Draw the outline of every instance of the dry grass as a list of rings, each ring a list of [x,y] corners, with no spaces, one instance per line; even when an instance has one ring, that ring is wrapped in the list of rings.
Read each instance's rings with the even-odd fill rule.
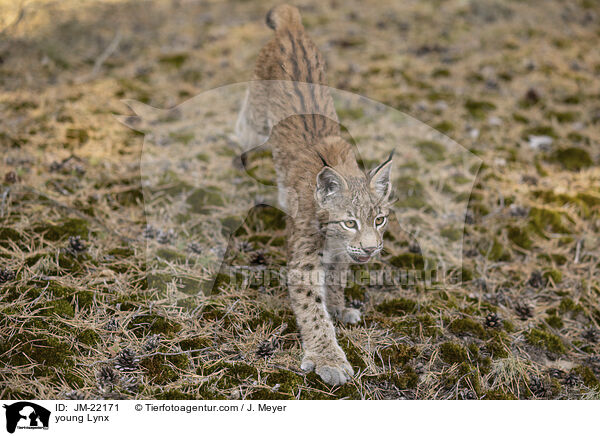
[[[148,235],[140,178],[141,135],[116,122],[114,115],[128,113],[120,99],[135,99],[160,108],[172,107],[203,91],[250,78],[253,58],[270,33],[262,21],[271,2],[150,2],[100,1],[24,2],[23,14],[11,1],[0,1],[0,124],[0,270],[1,398],[360,398],[381,399],[562,398],[598,399],[600,368],[600,279],[598,250],[600,225],[599,84],[598,22],[600,11],[593,1],[532,3],[489,1],[377,2],[377,7],[365,7],[364,1],[300,2],[307,27],[327,59],[330,85],[379,100],[437,128],[481,157],[484,162],[470,200],[464,243],[465,281],[430,290],[422,286],[348,289],[348,298],[363,306],[364,319],[357,327],[338,327],[338,336],[358,374],[350,384],[334,389],[299,371],[301,348],[284,287],[219,282],[210,293],[191,292],[206,272],[200,267],[203,255],[187,248],[190,242],[202,242],[202,217],[193,214],[171,235]],[[232,264],[275,269],[283,264],[281,217],[268,208],[260,208],[235,237],[228,256]],[[393,233],[383,265],[409,252],[410,241],[401,233]],[[206,162],[207,173],[231,160],[236,150],[218,137],[215,157]],[[147,198],[146,209],[158,208],[186,192]],[[552,136],[552,144],[537,150],[530,147],[528,135]],[[146,262],[147,247],[164,251],[158,262]],[[502,321],[496,328],[485,325],[487,313],[496,313]],[[81,237],[86,250],[77,249],[76,235]]]

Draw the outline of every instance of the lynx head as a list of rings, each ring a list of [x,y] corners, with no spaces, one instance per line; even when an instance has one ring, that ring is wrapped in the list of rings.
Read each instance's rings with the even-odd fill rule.
[[[315,197],[326,235],[325,256],[329,262],[342,262],[365,263],[380,252],[383,247],[383,234],[389,217],[391,186],[390,176],[393,152],[384,162],[366,174],[359,170],[356,163],[348,169],[348,165],[330,166],[324,162],[324,166],[317,176]]]

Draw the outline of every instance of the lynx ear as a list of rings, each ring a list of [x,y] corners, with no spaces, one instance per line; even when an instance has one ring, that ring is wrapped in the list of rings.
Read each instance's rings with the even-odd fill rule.
[[[322,204],[334,198],[342,193],[347,187],[346,181],[344,179],[338,172],[329,166],[325,166],[319,173],[317,176],[316,197],[318,201]]]
[[[391,184],[390,177],[392,165],[392,160],[394,152],[392,151],[387,159],[377,167],[370,171],[369,176],[371,190],[382,198],[386,198],[390,195],[392,186]]]

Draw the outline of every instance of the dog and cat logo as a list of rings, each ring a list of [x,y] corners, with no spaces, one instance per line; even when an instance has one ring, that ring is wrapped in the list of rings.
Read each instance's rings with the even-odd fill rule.
[[[16,429],[48,429],[51,412],[45,408],[34,403],[25,401],[21,401],[8,405],[4,405],[6,416],[6,428],[9,433],[14,433]]]

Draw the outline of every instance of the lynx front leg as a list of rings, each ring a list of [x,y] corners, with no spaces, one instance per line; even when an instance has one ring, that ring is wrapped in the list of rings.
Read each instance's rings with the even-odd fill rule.
[[[324,271],[317,256],[311,256],[310,259],[294,260],[290,262],[289,291],[293,309],[295,313],[300,330],[303,348],[305,353],[302,363],[301,368],[307,371],[314,370],[327,383],[333,385],[345,384],[354,374],[353,370],[335,337],[335,329],[326,307],[324,291]]]
[[[348,269],[346,266],[329,265],[327,269],[327,308],[330,315],[334,318],[344,323],[351,324],[355,324],[360,321],[361,317],[360,310],[353,308],[345,307],[344,291]]]

